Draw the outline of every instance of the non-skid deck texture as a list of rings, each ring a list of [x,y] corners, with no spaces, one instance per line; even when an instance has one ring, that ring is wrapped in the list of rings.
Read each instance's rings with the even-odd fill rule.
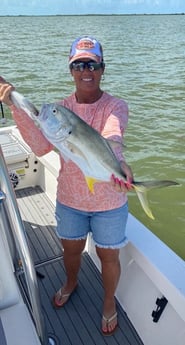
[[[101,315],[103,299],[103,290],[101,280],[101,275],[87,253],[83,254],[81,269],[79,275],[79,283],[76,290],[67,304],[62,308],[57,310],[53,308],[51,301],[54,294],[65,280],[65,272],[62,257],[62,252],[60,244],[54,232],[55,221],[54,216],[54,207],[39,187],[34,188],[29,188],[16,192],[19,207],[28,237],[33,258],[38,273],[38,281],[42,306],[48,332],[56,337],[59,345],[102,345],[106,344],[115,345],[143,345],[135,330],[120,305],[117,302],[119,328],[114,335],[110,337],[106,337],[101,334]]]

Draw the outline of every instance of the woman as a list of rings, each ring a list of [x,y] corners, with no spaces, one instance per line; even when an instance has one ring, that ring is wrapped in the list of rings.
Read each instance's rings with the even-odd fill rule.
[[[82,173],[72,161],[65,162],[60,156],[61,166],[58,179],[56,210],[57,227],[56,231],[61,241],[64,251],[64,263],[66,271],[66,282],[56,293],[53,299],[53,305],[57,308],[63,307],[67,302],[76,288],[82,253],[85,246],[87,236],[90,231],[95,243],[97,254],[101,262],[104,297],[102,323],[102,331],[104,335],[112,335],[118,326],[116,307],[114,295],[119,281],[120,273],[119,250],[125,243],[125,231],[128,214],[127,198],[126,193],[133,178],[132,171],[126,163],[122,153],[123,134],[127,126],[128,118],[128,107],[124,100],[116,98],[102,90],[100,85],[105,69],[102,46],[94,37],[83,36],[74,41],[71,48],[69,58],[69,68],[76,87],[75,92],[65,99],[59,102],[74,112],[105,137],[115,141],[115,154],[120,163],[122,169],[127,177],[127,184],[112,176],[110,183],[104,182],[95,183],[94,194],[89,191]],[[36,155],[41,156],[51,151],[53,147],[34,124],[24,111],[18,109],[12,104],[10,94],[14,87],[1,78],[0,83],[0,100],[10,106],[13,117],[24,139]]]

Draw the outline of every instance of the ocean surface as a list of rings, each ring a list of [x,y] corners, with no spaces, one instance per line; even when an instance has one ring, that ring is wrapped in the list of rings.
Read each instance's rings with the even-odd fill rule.
[[[31,17],[0,17],[0,74],[16,86],[17,90],[31,100],[38,108],[45,102],[53,102],[69,95],[75,89],[68,68],[68,55],[71,42],[78,36],[85,34],[91,34],[101,41],[104,48],[104,57],[106,64],[105,79],[102,83],[102,89],[127,101],[130,109],[130,116],[128,128],[125,135],[125,154],[127,161],[131,166],[136,180],[169,179],[179,182],[180,186],[150,191],[148,195],[150,205],[156,220],[150,220],[142,210],[135,193],[129,193],[129,202],[130,212],[135,216],[180,256],[185,260],[185,15],[146,15],[124,16],[65,16]],[[7,123],[11,124],[9,108],[4,107],[5,114],[9,119]]]

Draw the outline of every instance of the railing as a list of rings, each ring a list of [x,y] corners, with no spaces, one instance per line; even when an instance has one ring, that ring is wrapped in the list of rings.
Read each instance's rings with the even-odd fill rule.
[[[1,146],[0,147],[0,186],[5,196],[5,203],[10,219],[10,223],[13,224],[12,229],[12,234],[20,257],[24,272],[31,304],[32,314],[37,332],[41,342],[44,345],[49,344],[49,340],[47,334],[42,314],[41,306],[38,287],[35,269],[33,263],[29,248],[28,246],[24,227],[18,207],[16,199],[15,194],[11,181],[10,181],[8,172],[3,154]]]

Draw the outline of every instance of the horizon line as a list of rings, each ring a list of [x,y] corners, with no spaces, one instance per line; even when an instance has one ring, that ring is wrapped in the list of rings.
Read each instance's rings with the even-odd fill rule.
[[[0,17],[5,17],[9,16],[10,17],[15,16],[13,17],[24,16],[128,16],[145,15],[185,15],[185,12],[177,12],[171,13],[172,12],[168,13],[109,13],[111,14],[105,13],[99,13],[93,14],[89,13],[85,14],[0,14]]]

